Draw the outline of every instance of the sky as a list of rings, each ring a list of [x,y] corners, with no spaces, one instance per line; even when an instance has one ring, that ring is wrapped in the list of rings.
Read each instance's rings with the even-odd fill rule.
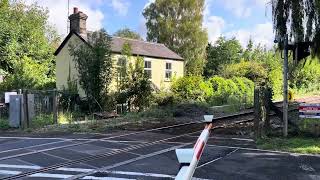
[[[239,40],[242,46],[246,46],[251,37],[254,41],[255,45],[259,44],[264,45],[269,48],[273,46],[273,38],[274,40],[272,21],[271,6],[268,2],[271,0],[205,0],[205,6],[203,26],[208,32],[209,41],[213,43],[217,40],[218,37],[223,36],[230,38],[234,37]],[[142,37],[146,38],[146,31],[145,20],[142,14],[142,10],[155,0],[70,0],[69,13],[73,12],[73,7],[78,7],[78,9],[88,15],[87,26],[87,30],[97,30],[102,28],[106,29],[109,34],[112,34],[122,28],[127,27],[139,33]],[[25,0],[27,4],[35,3],[49,10],[49,23],[54,26],[62,37],[66,37],[67,32],[68,0]]]

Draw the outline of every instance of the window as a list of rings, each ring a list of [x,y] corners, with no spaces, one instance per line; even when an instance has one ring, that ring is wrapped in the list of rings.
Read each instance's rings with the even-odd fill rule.
[[[151,79],[152,75],[151,67],[152,69],[151,65],[151,61],[144,61],[144,73],[148,75],[147,76]]]
[[[127,59],[123,57],[120,57],[118,60],[117,65],[118,77],[120,81],[122,81],[126,75],[127,67]]]
[[[172,74],[172,63],[168,62],[166,62],[165,75],[165,80],[167,80],[167,81],[171,80]]]

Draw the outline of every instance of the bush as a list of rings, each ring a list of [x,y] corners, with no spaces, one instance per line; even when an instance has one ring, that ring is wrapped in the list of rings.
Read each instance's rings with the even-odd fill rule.
[[[259,82],[264,80],[267,79],[267,74],[268,76],[267,69],[267,68],[263,66],[263,64],[257,62],[249,61],[243,61],[243,59],[240,63],[232,64],[225,65],[222,69],[223,69],[221,73],[224,77],[228,78],[237,77],[245,77],[255,82]]]
[[[162,91],[159,92],[155,94],[154,95],[154,103],[155,103],[159,106],[169,106],[173,105],[176,101],[177,100],[172,92]]]
[[[31,120],[31,127],[34,128],[41,128],[45,126],[54,124],[53,115],[52,115],[41,114],[37,116]]]
[[[301,62],[292,74],[292,80],[290,84],[290,86],[298,91],[306,93],[309,92],[315,91],[319,91],[320,89],[320,64],[317,59],[309,59],[304,63]]]
[[[172,83],[171,89],[174,94],[174,96],[180,100],[185,101],[197,101],[201,102],[206,100],[210,97],[212,96],[213,90],[211,84],[204,81],[202,77],[198,76],[185,76],[187,77],[183,77],[176,80]]]
[[[209,102],[210,104],[215,105],[232,104],[236,101],[237,102],[248,101],[253,98],[254,83],[250,80],[246,78],[240,77],[235,77],[232,79],[226,79],[218,76],[214,76],[208,80],[212,85],[213,89],[213,94]]]
[[[4,119],[0,119],[0,130],[6,130],[10,128],[8,120]]]

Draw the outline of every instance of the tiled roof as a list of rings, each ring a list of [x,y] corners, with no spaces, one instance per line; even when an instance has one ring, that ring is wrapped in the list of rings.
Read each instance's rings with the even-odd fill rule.
[[[167,59],[178,60],[182,60],[184,59],[168,48],[163,44],[147,42],[146,41],[130,39],[126,38],[117,37],[113,36],[112,39],[111,48],[112,52],[117,53],[121,53],[122,48],[124,43],[128,42],[131,46],[133,56],[134,55],[136,55],[150,57]],[[86,42],[81,36],[74,32],[70,32],[55,52],[54,54],[57,55],[61,50],[69,39],[71,38],[72,34],[74,34],[78,36],[83,42]]]
[[[153,57],[160,58],[170,59],[179,60],[183,60],[183,58],[165,46],[165,45],[157,43],[153,43],[140,40],[136,40],[132,39],[117,37],[112,37],[112,42],[111,47],[112,51],[120,54],[124,43],[128,42],[131,46],[132,52],[132,54],[136,55]]]

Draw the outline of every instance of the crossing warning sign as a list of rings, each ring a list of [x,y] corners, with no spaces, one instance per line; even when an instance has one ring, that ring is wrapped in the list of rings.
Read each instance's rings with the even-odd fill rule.
[[[320,120],[320,104],[303,103],[299,105],[299,117],[302,118],[319,118]]]

